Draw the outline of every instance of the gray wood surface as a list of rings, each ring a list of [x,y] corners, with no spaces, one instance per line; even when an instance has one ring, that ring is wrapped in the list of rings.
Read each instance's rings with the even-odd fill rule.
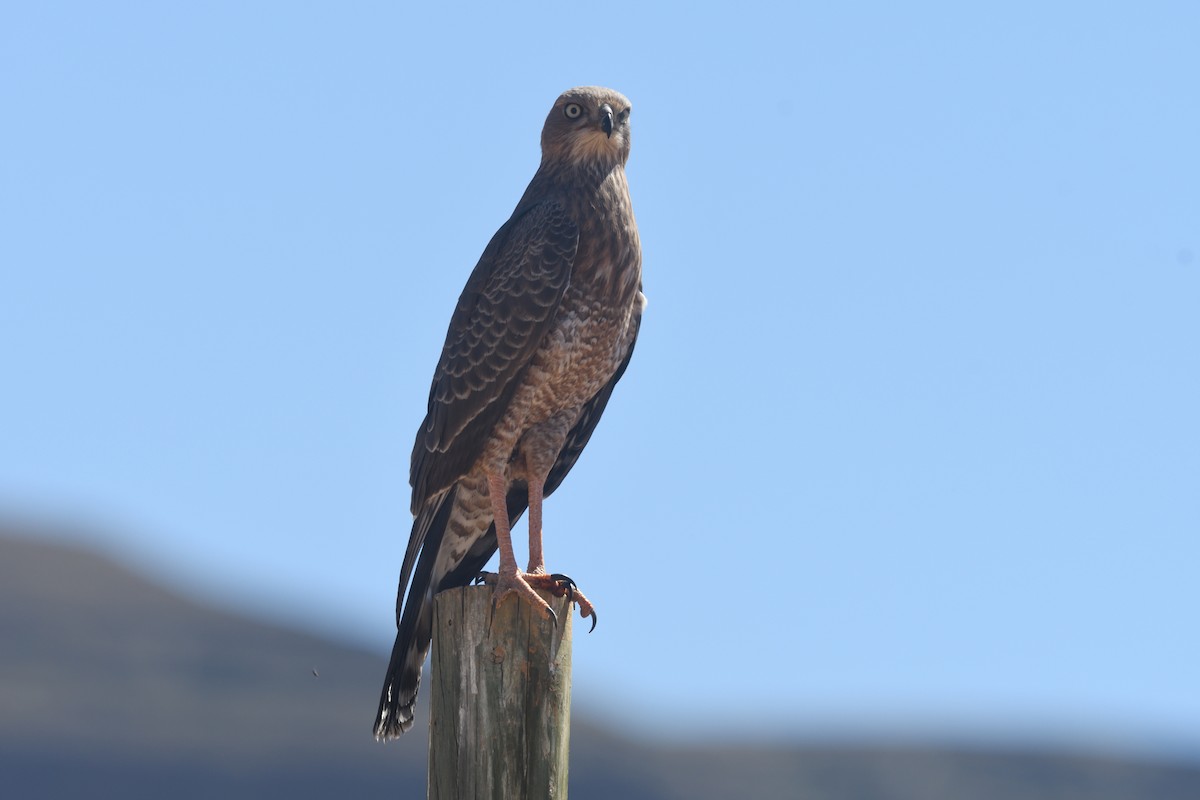
[[[493,610],[491,588],[484,585],[450,589],[435,597],[430,697],[429,799],[434,800],[567,798],[570,715],[572,606],[564,599],[543,595],[558,615],[557,627],[527,603],[511,596]]]

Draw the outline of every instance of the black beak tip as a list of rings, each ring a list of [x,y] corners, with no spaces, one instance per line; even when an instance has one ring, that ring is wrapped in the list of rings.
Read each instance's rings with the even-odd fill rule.
[[[603,113],[601,125],[606,135],[610,138],[614,127],[612,111],[606,108]]]

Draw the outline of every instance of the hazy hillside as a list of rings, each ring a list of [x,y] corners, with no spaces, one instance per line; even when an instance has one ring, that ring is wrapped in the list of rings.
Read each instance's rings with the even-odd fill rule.
[[[225,798],[424,797],[425,742],[420,734],[386,747],[373,741],[368,727],[384,665],[383,657],[194,604],[92,552],[0,534],[0,768],[6,796],[24,798]],[[571,798],[590,799],[821,798],[973,799],[1167,800],[1200,797],[1200,769],[1075,756],[902,748],[696,748],[648,747],[592,725],[577,715],[572,734]]]

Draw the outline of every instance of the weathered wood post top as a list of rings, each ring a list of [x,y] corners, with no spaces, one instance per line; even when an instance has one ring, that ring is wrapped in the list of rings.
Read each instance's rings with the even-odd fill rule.
[[[565,599],[541,593],[558,616],[557,626],[526,602],[512,596],[493,609],[493,591],[488,585],[453,588],[437,595],[434,602],[431,682],[428,799],[435,800],[501,799],[506,800],[563,800],[567,795],[571,676],[572,605]]]

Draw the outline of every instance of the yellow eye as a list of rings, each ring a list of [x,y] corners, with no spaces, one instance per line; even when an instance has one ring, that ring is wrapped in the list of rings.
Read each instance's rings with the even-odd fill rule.
[[[582,109],[580,105],[575,103],[569,103],[564,108],[564,113],[567,118],[572,119],[576,119],[580,117],[582,113]]]

